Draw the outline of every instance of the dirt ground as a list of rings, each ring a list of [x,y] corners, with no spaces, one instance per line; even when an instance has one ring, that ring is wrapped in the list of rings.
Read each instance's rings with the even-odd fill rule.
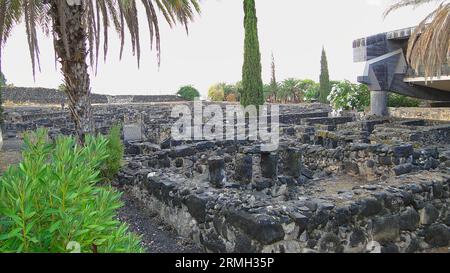
[[[17,164],[20,162],[21,158],[21,154],[20,150],[22,145],[22,140],[18,139],[7,139],[3,141],[3,146],[0,152],[0,174],[4,173],[11,165]]]
[[[124,206],[119,211],[119,215],[118,217],[121,221],[129,224],[130,230],[141,236],[143,245],[148,253],[198,253],[203,252],[191,242],[188,241],[177,235],[175,231],[166,225],[154,214],[148,211],[135,199],[127,192],[125,191],[122,196],[122,201],[124,202]]]

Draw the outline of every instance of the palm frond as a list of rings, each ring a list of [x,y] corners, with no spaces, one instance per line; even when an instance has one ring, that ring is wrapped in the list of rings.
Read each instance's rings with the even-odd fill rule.
[[[398,0],[396,4],[391,5],[385,12],[385,16],[400,8],[410,6],[416,7],[420,5],[432,2],[440,2],[439,6],[424,19],[415,30],[411,36],[409,41],[407,53],[407,59],[410,66],[417,74],[423,70],[426,81],[436,76],[441,76],[443,66],[449,63],[450,57],[450,4],[448,0]]]
[[[440,77],[442,72],[442,68],[444,65],[449,63],[450,57],[450,3],[446,4],[442,4],[424,20],[419,25],[415,30],[410,39],[409,46],[408,44],[407,58],[410,65],[417,73],[423,68],[425,76],[427,80],[435,76]]]
[[[426,4],[432,2],[443,1],[441,0],[397,0],[396,3],[393,4],[388,7],[388,8],[384,13],[384,17],[386,17],[391,13],[397,10],[402,8],[411,6],[411,7],[415,8],[424,4]]]
[[[83,10],[83,20],[85,25],[88,48],[88,56],[91,68],[97,70],[98,59],[100,54],[100,45],[102,41],[104,60],[107,56],[109,40],[108,31],[112,25],[120,38],[120,50],[119,57],[122,57],[125,41],[125,33],[127,29],[130,36],[132,53],[136,56],[139,67],[141,52],[141,45],[139,27],[139,17],[137,1],[133,0],[82,0]],[[63,7],[68,4],[67,0],[0,0],[0,65],[1,63],[1,49],[9,36],[12,28],[23,19],[25,25],[29,50],[32,64],[33,76],[35,72],[35,66],[39,67],[39,50],[37,32],[37,28],[41,27],[46,35],[51,34],[56,42],[55,32],[50,30],[55,21],[50,15],[49,9],[53,6],[57,8],[58,20],[63,27],[67,16],[63,13]],[[178,23],[184,25],[188,30],[188,25],[194,18],[196,13],[200,13],[200,8],[198,0],[141,0],[146,16],[150,38],[149,47],[151,51],[155,46],[159,67],[161,56],[161,43],[158,17],[162,14],[171,28]],[[66,54],[70,54],[66,29],[62,27],[60,37],[66,50]]]

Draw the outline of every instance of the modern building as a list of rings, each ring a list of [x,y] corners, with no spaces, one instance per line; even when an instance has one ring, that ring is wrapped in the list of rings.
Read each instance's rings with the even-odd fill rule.
[[[354,62],[366,62],[365,70],[363,75],[358,77],[358,82],[363,83],[368,85],[371,92],[371,113],[374,115],[383,116],[388,115],[387,101],[389,92],[392,92],[421,99],[433,101],[450,101],[450,68],[448,64],[442,67],[442,73],[440,77],[434,77],[430,79],[426,79],[421,71],[413,71],[408,65],[406,61],[406,53],[410,36],[414,32],[414,28],[408,28],[379,34],[356,40],[353,42],[354,58]]]

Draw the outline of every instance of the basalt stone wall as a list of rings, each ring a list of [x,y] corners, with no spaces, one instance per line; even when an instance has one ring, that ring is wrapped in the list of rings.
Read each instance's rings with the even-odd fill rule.
[[[391,186],[354,201],[343,203],[336,200],[323,200],[307,197],[302,199],[278,202],[271,199],[258,199],[244,191],[232,189],[201,191],[202,185],[190,188],[188,182],[181,178],[156,177],[144,174],[133,177],[127,183],[136,197],[142,201],[150,210],[157,212],[164,221],[174,227],[180,235],[192,239],[207,251],[219,253],[230,252],[249,253],[258,252],[271,253],[286,252],[290,253],[333,252],[417,252],[440,247],[448,247],[450,238],[449,191],[449,177],[434,181],[413,183],[399,186]]]
[[[389,108],[390,116],[394,117],[403,118],[410,118],[414,119],[419,118],[429,120],[450,121],[450,108]]]
[[[175,95],[158,95],[152,96],[148,95],[148,96],[143,95],[141,96],[133,96],[132,102],[135,103],[142,103],[161,102],[175,102],[186,101],[181,98]]]
[[[369,137],[372,142],[389,144],[395,142],[400,142],[415,143],[421,145],[428,145],[429,143],[444,144],[450,144],[450,124],[441,124],[443,125],[427,126],[407,126],[403,125],[389,126],[380,125],[375,127],[373,134]]]
[[[67,104],[67,96],[62,92],[56,89],[38,88],[14,87],[7,87],[2,89],[3,100],[8,101],[19,104],[22,103],[52,104],[60,104],[64,101]],[[92,103],[107,103],[108,101],[105,95],[92,94]]]
[[[368,180],[374,180],[381,177],[386,178],[392,176],[397,176],[420,170],[428,170],[436,168],[441,164],[438,150],[435,148],[414,149],[412,145],[408,144],[391,146],[380,144],[375,144],[355,143],[342,147],[340,146],[334,149],[330,149],[319,145],[302,145],[300,148],[303,154],[303,161],[307,166],[313,170],[323,170],[330,173],[343,172],[363,177]]]
[[[15,103],[30,103],[53,104],[60,104],[61,102],[66,100],[65,94],[54,89],[40,88],[35,88],[7,87],[2,89],[2,95],[4,101],[9,101]]]
[[[62,92],[56,89],[38,88],[14,87],[7,87],[2,89],[3,100],[12,102],[18,104],[25,103],[48,104],[60,104],[64,101],[67,105],[67,96]],[[174,102],[183,101],[183,99],[174,95],[138,96],[113,96],[97,94],[92,94],[92,104],[122,103],[139,103],[162,102]]]

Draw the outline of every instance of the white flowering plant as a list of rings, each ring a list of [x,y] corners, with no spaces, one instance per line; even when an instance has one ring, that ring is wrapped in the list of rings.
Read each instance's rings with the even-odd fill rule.
[[[358,84],[354,84],[347,80],[344,80],[333,85],[332,89],[327,99],[330,103],[334,110],[340,111],[347,110],[356,110],[361,111],[370,104],[370,93],[366,85]]]

